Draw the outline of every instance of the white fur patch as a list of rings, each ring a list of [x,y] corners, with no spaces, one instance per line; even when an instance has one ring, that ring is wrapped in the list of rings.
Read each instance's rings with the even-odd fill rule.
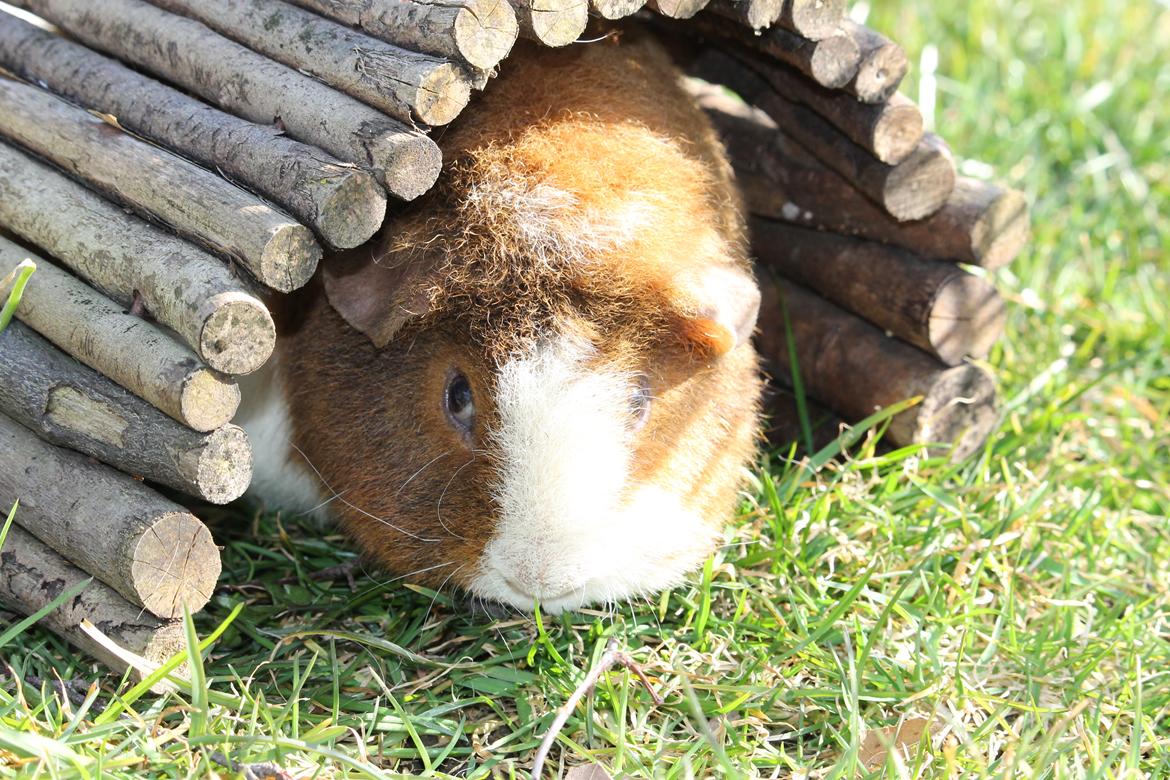
[[[475,594],[528,609],[537,598],[548,612],[655,591],[675,583],[704,557],[710,546],[712,531],[669,492],[654,486],[632,487],[629,483],[632,440],[628,407],[633,376],[602,372],[584,365],[591,349],[569,336],[539,346],[532,354],[512,359],[501,368],[497,389],[498,427],[491,434],[491,446],[500,453],[502,473],[495,492],[500,518],[470,588]]]
[[[243,402],[235,420],[247,433],[253,449],[253,478],[248,493],[272,508],[280,508],[303,512],[315,512],[325,517],[323,505],[329,494],[320,478],[315,475],[302,456],[291,444],[292,422],[277,358],[275,354],[262,369],[240,379]]]

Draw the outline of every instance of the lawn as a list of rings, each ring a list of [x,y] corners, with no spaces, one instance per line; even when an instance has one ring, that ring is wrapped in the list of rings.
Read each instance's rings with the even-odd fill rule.
[[[0,775],[164,777],[238,776],[224,766],[274,762],[295,777],[369,777],[409,773],[482,777],[524,775],[553,718],[612,640],[634,658],[665,702],[657,706],[633,672],[616,666],[571,713],[550,755],[547,772],[594,761],[614,776],[919,777],[1170,777],[1170,306],[1170,4],[1147,0],[1126,3],[992,0],[970,4],[882,0],[869,19],[913,52],[916,67],[904,88],[912,97],[933,96],[933,122],[962,156],[966,173],[996,176],[1026,191],[1034,205],[1035,244],[997,279],[1010,302],[1008,334],[990,358],[1000,378],[1002,427],[982,451],[958,467],[911,449],[883,453],[864,440],[841,459],[792,460],[787,451],[770,453],[723,547],[685,587],[614,611],[498,620],[469,612],[453,597],[359,574],[354,584],[307,577],[353,557],[343,539],[297,518],[225,512],[217,527],[224,549],[224,586],[192,626],[201,638],[223,631],[196,665],[193,685],[165,695],[144,694],[93,666],[47,632],[29,628],[0,649]],[[53,692],[55,677],[78,682],[72,701]],[[882,749],[896,732],[906,754]]]

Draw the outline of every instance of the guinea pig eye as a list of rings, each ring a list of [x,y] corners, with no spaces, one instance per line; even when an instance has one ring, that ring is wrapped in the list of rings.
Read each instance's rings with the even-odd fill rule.
[[[634,430],[640,429],[646,422],[649,416],[652,402],[651,390],[648,378],[643,374],[638,375],[630,392],[630,412],[632,417]]]
[[[473,428],[476,410],[470,384],[466,376],[461,373],[456,372],[449,379],[444,391],[444,405],[447,416],[454,426],[462,432],[469,433]]]

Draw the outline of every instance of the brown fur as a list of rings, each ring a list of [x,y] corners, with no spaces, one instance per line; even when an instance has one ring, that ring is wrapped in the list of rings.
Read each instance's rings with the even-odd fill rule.
[[[633,483],[654,483],[680,496],[717,526],[730,517],[744,466],[754,454],[759,386],[755,353],[747,343],[730,350],[729,333],[712,325],[711,305],[697,281],[713,264],[751,274],[744,255],[744,230],[728,164],[705,118],[677,84],[677,74],[659,48],[627,35],[619,45],[604,43],[553,51],[521,47],[504,63],[502,75],[440,142],[448,161],[438,187],[389,224],[382,244],[325,262],[329,302],[315,285],[303,321],[281,346],[297,445],[346,504],[334,504],[345,527],[374,559],[391,571],[430,584],[467,584],[494,524],[490,488],[497,464],[482,433],[494,424],[493,371],[500,361],[556,326],[574,328],[599,348],[597,363],[646,372],[655,398],[648,424],[638,433]],[[470,443],[445,420],[442,389],[453,368],[466,373],[475,393],[478,418]]]

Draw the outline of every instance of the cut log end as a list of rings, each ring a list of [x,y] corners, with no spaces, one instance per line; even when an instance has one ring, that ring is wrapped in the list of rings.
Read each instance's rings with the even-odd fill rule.
[[[306,284],[316,269],[317,264],[324,253],[309,229],[297,223],[286,223],[271,230],[259,261],[258,276],[261,282],[281,292],[290,292]]]
[[[561,47],[574,43],[587,28],[589,7],[587,0],[523,0],[520,15],[520,23],[526,35],[549,47]]]
[[[454,120],[468,104],[470,97],[470,83],[458,67],[449,62],[430,69],[420,81],[414,103],[414,112],[418,120],[429,125],[444,125]]]
[[[972,253],[981,266],[991,269],[1002,267],[1016,257],[1029,240],[1031,231],[1028,206],[1025,196],[1017,190],[1002,190],[985,212],[978,220],[971,232]]]
[[[515,13],[507,0],[483,0],[479,2],[471,2],[457,15],[454,25],[455,44],[464,60],[475,68],[486,71],[496,66],[511,50],[519,34],[519,27]]]
[[[390,193],[403,200],[413,200],[428,191],[437,180],[442,164],[442,154],[437,145],[428,137],[420,133],[397,133],[382,136],[378,145],[371,152],[376,171],[382,183]]]
[[[787,27],[811,40],[820,40],[836,33],[845,14],[845,0],[786,0],[786,8],[782,17]]]
[[[371,238],[381,226],[385,218],[387,207],[387,198],[385,192],[373,177],[366,173],[355,169],[348,175],[338,177],[326,196],[317,203],[318,212],[315,220],[323,240],[335,249],[349,249],[358,246]]]
[[[205,303],[203,308],[208,311],[199,334],[199,353],[208,366],[223,373],[237,375],[250,373],[260,368],[272,354],[275,344],[275,327],[269,311],[256,297],[238,292],[226,292],[215,295]]]
[[[851,37],[844,35],[832,35],[818,42],[815,47],[809,62],[810,73],[816,81],[827,88],[835,89],[846,85],[856,73],[860,57],[860,51],[856,43]]]
[[[944,205],[954,189],[956,178],[955,164],[949,149],[941,139],[931,134],[927,134],[914,152],[892,170],[884,183],[882,197],[882,204],[890,215],[901,222],[925,218],[936,212]]]
[[[853,90],[859,99],[868,103],[878,103],[886,101],[898,88],[909,69],[909,61],[902,47],[891,42],[875,50],[863,58],[859,66]]]
[[[190,470],[193,484],[197,485],[203,499],[216,504],[225,504],[242,496],[250,483],[252,475],[252,451],[247,435],[243,429],[233,425],[227,425],[209,434],[201,448],[192,454],[191,462],[181,464],[185,470]]]
[[[878,159],[890,164],[897,164],[912,154],[923,136],[923,118],[917,106],[908,100],[902,100],[897,103],[890,103],[882,113],[873,131],[873,152]]]
[[[957,271],[939,290],[931,307],[928,326],[928,339],[933,350],[944,363],[956,366],[964,357],[985,358],[1003,333],[1006,316],[1004,303],[993,285],[987,280]]]
[[[148,531],[140,536],[132,552],[131,580],[136,592],[142,596],[144,607],[159,617],[170,618],[182,616],[185,607],[193,613],[204,607],[210,599],[221,570],[220,555],[210,532],[202,522],[186,512],[170,512],[155,518]]]
[[[238,408],[241,398],[240,390],[237,385],[206,369],[198,369],[191,372],[182,383],[179,402],[180,421],[199,432],[208,432],[221,427],[230,421]]]
[[[649,5],[663,15],[674,19],[688,19],[693,17],[707,5],[710,0],[651,0]]]
[[[904,440],[908,442],[952,444],[951,458],[955,460],[965,459],[983,445],[994,428],[998,418],[996,406],[996,390],[994,381],[984,370],[972,365],[961,365],[941,372],[925,394],[919,407],[902,414],[913,414],[913,431]],[[896,427],[892,422],[891,431]]]
[[[613,20],[622,18],[631,15],[641,9],[645,4],[646,0],[590,0],[590,9],[604,19]]]

